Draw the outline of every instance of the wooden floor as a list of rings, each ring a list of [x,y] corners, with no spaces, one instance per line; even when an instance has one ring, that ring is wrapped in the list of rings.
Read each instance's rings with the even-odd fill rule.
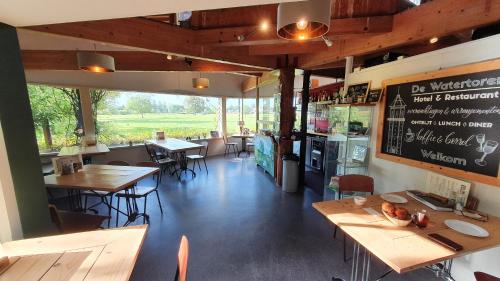
[[[351,270],[350,263],[344,263],[342,259],[342,235],[333,241],[333,229],[323,217],[312,208],[311,203],[321,199],[315,194],[308,190],[302,195],[282,193],[274,184],[272,178],[257,167],[252,158],[237,159],[217,157],[208,160],[209,175],[202,171],[195,179],[187,178],[182,183],[173,178],[166,178],[160,188],[160,194],[165,214],[161,216],[155,197],[148,199],[148,211],[151,216],[149,232],[131,279],[137,281],[173,280],[176,268],[176,256],[180,239],[184,233],[190,240],[190,254],[188,280],[241,281],[246,280],[331,280],[331,275],[348,279]],[[432,273],[425,270],[421,270],[402,275],[392,274],[383,280],[434,280]],[[387,268],[376,261],[372,273],[373,278],[385,272]],[[348,243],[348,253],[350,257],[352,247]],[[140,184],[148,184],[148,179]]]

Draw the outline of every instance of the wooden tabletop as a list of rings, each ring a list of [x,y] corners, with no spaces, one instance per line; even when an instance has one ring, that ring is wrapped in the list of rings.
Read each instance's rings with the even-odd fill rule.
[[[169,138],[170,139],[162,140],[148,140],[147,142],[152,144],[153,145],[160,147],[170,152],[179,152],[197,149],[204,147],[203,145],[190,142],[182,140]]]
[[[0,281],[25,280],[62,281],[80,281],[103,280],[124,281],[129,279],[146,235],[147,225],[135,226],[63,235],[52,236],[7,242],[2,244],[5,251],[9,257],[9,265],[0,271]]]
[[[421,230],[412,224],[407,227],[397,227],[387,220],[381,212],[382,199],[377,195],[369,197],[367,203],[361,207],[356,206],[351,198],[313,203],[313,207],[342,230],[398,273],[407,272],[425,266],[482,250],[500,246],[500,219],[491,215],[488,222],[482,222],[457,215],[451,212],[440,212],[432,210],[403,193],[396,193],[408,199],[408,203],[398,204],[408,209],[410,213],[416,210],[426,210],[430,220],[429,225]],[[448,228],[443,222],[447,219],[454,219],[466,221],[482,227],[491,234],[486,238],[479,238],[465,235]],[[455,252],[438,244],[427,238],[428,233],[437,233],[450,239],[460,244],[465,248],[461,251]],[[379,212],[382,216],[373,216],[362,208],[371,208]]]
[[[78,146],[65,147],[61,148],[60,152],[59,152],[58,156],[69,156],[81,154],[84,156],[103,154],[110,152],[109,148],[104,144],[99,143],[94,146],[88,146],[84,147]]]
[[[82,170],[74,174],[57,176],[58,175],[49,175],[44,177],[46,186],[57,188],[69,188],[89,190],[94,190],[112,192],[117,192],[134,184],[144,178],[155,173],[159,170],[158,168],[146,167],[126,166],[100,165],[90,164],[84,166]]]
[[[230,136],[232,138],[252,138],[256,135],[252,134],[235,134]]]

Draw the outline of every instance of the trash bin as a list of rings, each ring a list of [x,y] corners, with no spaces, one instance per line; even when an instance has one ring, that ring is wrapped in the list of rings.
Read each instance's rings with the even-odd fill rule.
[[[289,192],[296,192],[298,188],[299,163],[299,157],[294,154],[288,155],[283,155],[283,172],[282,187],[282,191]]]

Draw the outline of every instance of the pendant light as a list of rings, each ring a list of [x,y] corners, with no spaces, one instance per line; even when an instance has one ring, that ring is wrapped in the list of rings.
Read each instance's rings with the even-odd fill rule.
[[[281,3],[278,5],[277,18],[277,33],[280,38],[291,40],[306,40],[320,37],[328,33],[330,27],[331,9],[331,0],[305,0],[307,1]]]
[[[95,52],[77,52],[77,61],[79,69],[86,71],[98,73],[115,72],[115,65],[114,58],[111,56],[103,54],[96,53],[96,45],[94,44]]]
[[[209,79],[207,78],[202,78],[200,72],[200,77],[192,79],[193,87],[194,88],[201,89],[205,89],[209,87]]]

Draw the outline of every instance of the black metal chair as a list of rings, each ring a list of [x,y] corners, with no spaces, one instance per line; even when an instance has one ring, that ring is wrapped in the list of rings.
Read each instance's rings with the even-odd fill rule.
[[[146,143],[145,142],[145,147],[151,161],[157,163],[160,167],[160,174],[158,175],[160,179],[160,183],[163,175],[168,169],[168,172],[177,174],[175,167],[177,163],[177,159],[176,161],[173,157],[171,157],[167,154],[159,154],[150,144]],[[159,155],[163,155],[161,159]]]
[[[117,218],[119,214],[120,204],[120,199],[123,198],[129,199],[133,201],[133,205],[137,212],[138,207],[137,206],[136,199],[144,198],[143,216],[144,220],[143,222],[146,223],[146,219],[149,223],[149,217],[146,212],[147,204],[147,199],[150,194],[154,192],[157,198],[161,213],[163,215],[163,211],[158,191],[158,187],[160,182],[160,176],[161,170],[153,175],[157,175],[155,186],[136,186],[129,189],[128,191],[124,190],[116,193],[117,201]],[[140,162],[135,165],[141,167],[147,167],[160,168],[159,164],[154,162]],[[129,209],[133,207],[127,204],[127,214],[133,213],[133,211]]]
[[[200,154],[194,155],[189,155],[187,156],[188,160],[192,160],[193,162],[193,171],[195,168],[197,162],[198,164],[199,170],[201,171],[200,159],[203,160],[206,170],[206,171],[208,175],[208,170],[206,162],[206,158],[208,153],[209,146],[208,142],[204,141],[205,142],[200,143],[204,146],[200,148],[199,153]],[[204,148],[205,149],[204,153],[202,156],[202,152]]]
[[[225,145],[225,149],[224,156],[225,156],[230,153],[231,153],[231,149],[232,149],[235,155],[235,157],[238,157],[238,147],[236,142],[228,142],[228,140],[227,136],[223,135],[223,140]]]

